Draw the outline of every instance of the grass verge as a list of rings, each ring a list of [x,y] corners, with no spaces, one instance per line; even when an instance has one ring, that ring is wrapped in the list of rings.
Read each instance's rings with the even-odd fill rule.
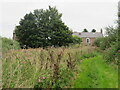
[[[76,88],[118,88],[118,72],[117,68],[116,68],[113,66],[106,64],[103,59],[101,55],[97,56],[92,58],[86,59],[80,64],[80,71],[73,83],[73,86],[71,87]]]

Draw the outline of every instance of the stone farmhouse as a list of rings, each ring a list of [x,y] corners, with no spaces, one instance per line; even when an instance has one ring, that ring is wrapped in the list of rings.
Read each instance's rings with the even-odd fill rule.
[[[102,32],[73,32],[73,35],[80,36],[78,37],[82,38],[82,43],[86,45],[93,45],[94,40],[97,38],[103,37],[103,36]]]

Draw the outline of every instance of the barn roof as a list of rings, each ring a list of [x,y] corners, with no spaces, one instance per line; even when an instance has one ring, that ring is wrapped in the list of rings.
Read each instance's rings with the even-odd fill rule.
[[[76,35],[82,38],[85,37],[91,37],[93,38],[96,37],[94,38],[99,37],[103,37],[103,34],[100,32],[73,32],[73,35]]]

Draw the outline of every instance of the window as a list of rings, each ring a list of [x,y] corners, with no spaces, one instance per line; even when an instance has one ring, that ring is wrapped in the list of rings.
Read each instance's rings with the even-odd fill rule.
[[[86,38],[86,43],[90,43],[90,39],[88,38]]]

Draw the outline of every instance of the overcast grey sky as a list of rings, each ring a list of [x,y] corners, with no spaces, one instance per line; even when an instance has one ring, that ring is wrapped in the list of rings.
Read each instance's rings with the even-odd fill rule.
[[[23,18],[25,14],[36,9],[44,9],[48,8],[49,5],[54,6],[58,9],[59,12],[63,14],[62,19],[68,27],[74,31],[78,31],[79,32],[83,31],[84,28],[88,29],[90,32],[93,28],[95,29],[99,32],[101,28],[103,29],[109,25],[111,26],[115,26],[116,25],[117,15],[117,11],[118,1],[120,0],[1,0],[0,3],[0,36],[9,37],[7,38],[12,38],[12,34],[16,24],[17,25],[18,25],[21,18]]]

